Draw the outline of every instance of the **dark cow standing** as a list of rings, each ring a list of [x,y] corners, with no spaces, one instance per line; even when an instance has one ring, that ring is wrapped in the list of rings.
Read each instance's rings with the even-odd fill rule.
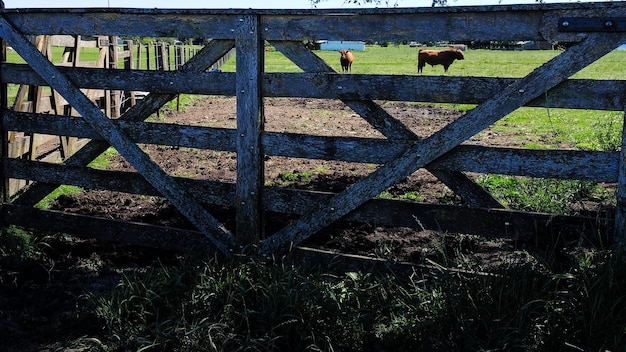
[[[342,54],[341,55],[340,61],[342,69],[342,72],[351,72],[351,66],[354,60],[354,58],[353,54],[349,51],[345,49],[343,49],[338,51]]]
[[[444,72],[447,72],[450,65],[456,60],[464,60],[464,56],[462,51],[455,48],[451,48],[446,50],[427,50],[425,49],[419,50],[418,57],[418,73],[421,73],[423,68],[428,62],[431,66],[440,65],[444,65]]]

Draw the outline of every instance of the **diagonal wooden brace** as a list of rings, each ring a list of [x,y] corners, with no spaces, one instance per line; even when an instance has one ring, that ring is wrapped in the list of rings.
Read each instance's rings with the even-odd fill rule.
[[[129,162],[154,188],[158,190],[223,253],[229,256],[236,245],[234,238],[230,232],[207,212],[194,197],[176,183],[174,179],[153,162],[147,154],[115,124],[94,105],[80,90],[78,86],[63,74],[9,23],[4,17],[0,17],[0,34],[31,66],[47,83],[67,100],[95,130]]]
[[[234,40],[213,40],[181,67],[181,70],[194,71],[203,71],[208,68],[234,47]],[[175,94],[159,94],[151,93],[142,100],[139,104],[135,105],[117,120],[134,121],[143,121],[162,106],[175,97]],[[108,142],[100,141],[91,141],[63,162],[67,165],[74,166],[83,166],[88,164],[105,151],[109,146]],[[31,186],[20,195],[13,203],[19,205],[32,206],[56,189],[57,185],[39,182]]]
[[[389,139],[402,139],[419,141],[421,138],[399,121],[390,115],[376,103],[371,101],[342,100],[345,104],[362,117],[376,129]],[[459,171],[453,171],[433,170],[427,167],[425,168],[471,206],[490,208],[505,208],[500,203],[481,187],[476,184],[463,173]],[[306,72],[335,72],[328,64],[304,48],[300,42],[272,42],[276,48]]]
[[[264,241],[259,248],[261,254],[268,254],[300,243],[312,235],[355,209],[381,192],[452,149],[516,109],[565,80],[572,75],[611,51],[626,41],[626,35],[622,36],[613,34],[593,33],[584,41],[567,49],[566,51],[503,90],[501,94],[485,102],[415,146],[408,149],[402,156],[378,169],[366,178],[358,182],[348,189],[336,195],[332,199]]]

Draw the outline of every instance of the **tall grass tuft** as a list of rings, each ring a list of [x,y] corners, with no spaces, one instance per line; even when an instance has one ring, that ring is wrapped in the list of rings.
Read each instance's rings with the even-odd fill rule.
[[[113,291],[103,296],[91,296],[84,314],[94,314],[91,320],[106,327],[102,337],[97,337],[107,349],[199,351],[402,351],[425,350],[431,351],[524,350],[544,351],[561,350],[621,350],[626,344],[626,309],[624,303],[626,280],[626,267],[623,254],[572,255],[572,265],[559,272],[542,265],[512,262],[487,274],[466,273],[444,269],[407,275],[392,271],[354,271],[334,275],[321,268],[295,266],[286,261],[271,265],[251,261],[225,262],[215,259],[202,262],[188,261],[175,266],[128,272]]]
[[[37,257],[40,251],[37,238],[27,231],[15,226],[8,226],[0,229],[0,267],[6,264],[17,262],[19,262]]]
[[[495,175],[483,175],[478,178],[477,182],[508,207],[519,210],[550,213],[562,215],[574,215],[578,208],[573,207],[583,199],[593,196],[610,197],[594,183],[587,181],[532,178]]]

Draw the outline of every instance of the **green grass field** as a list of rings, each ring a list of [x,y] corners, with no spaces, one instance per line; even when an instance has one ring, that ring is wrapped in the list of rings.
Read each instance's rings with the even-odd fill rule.
[[[515,51],[481,50],[466,50],[465,55],[465,60],[454,62],[450,69],[449,75],[454,76],[513,77],[522,77],[559,54],[557,50],[527,50]],[[395,47],[366,46],[365,51],[354,51],[355,62],[352,68],[354,74],[386,74],[413,75],[417,74],[417,48],[411,48],[406,45]],[[571,78],[604,79],[626,79],[626,51],[615,50],[575,75]],[[268,47],[269,51],[265,52],[265,72],[300,72],[300,69],[272,47]],[[334,51],[313,51],[337,71],[341,70],[339,62],[339,53]],[[81,61],[96,61],[98,56],[98,48],[82,48],[80,52]],[[444,75],[442,66],[431,67],[427,65],[424,70],[425,75]],[[15,51],[7,51],[7,62],[14,63],[20,63],[24,62]],[[62,47],[53,47],[53,59],[55,63],[60,62],[63,51]],[[235,62],[234,57],[222,67],[224,71],[235,72]],[[140,69],[145,69],[146,65],[142,60]]]
[[[604,147],[589,138],[596,130],[595,121],[609,121],[613,129],[621,129],[621,112],[589,111],[560,109],[520,108],[496,124],[496,128],[501,130],[522,129],[538,136],[544,145],[554,145],[566,142],[575,146],[588,149],[596,149]],[[488,50],[468,50],[465,54],[465,60],[454,62],[449,71],[449,76],[502,77],[523,77],[560,53],[560,51],[544,50],[502,51]],[[406,45],[395,47],[366,46],[365,51],[355,51],[355,62],[352,69],[354,74],[417,75],[417,48],[411,48]],[[626,79],[626,51],[615,50],[572,77],[583,79]],[[268,46],[265,59],[265,72],[302,72],[299,68],[279,52]],[[315,53],[337,71],[341,70],[339,62],[340,53],[333,51],[315,51]],[[98,54],[97,48],[82,48],[80,56],[82,61],[96,61]],[[442,66],[431,67],[427,65],[424,70],[424,75],[444,75]],[[227,72],[235,72],[235,56],[221,68]],[[24,62],[21,58],[13,51],[8,51],[7,62]],[[54,62],[60,62],[63,48],[56,47],[52,49]],[[9,91],[9,102],[17,94],[17,87],[11,84]],[[461,110],[468,110],[474,106],[456,105],[451,107]],[[527,146],[537,146],[537,141],[530,139]],[[145,61],[141,66],[145,69]]]

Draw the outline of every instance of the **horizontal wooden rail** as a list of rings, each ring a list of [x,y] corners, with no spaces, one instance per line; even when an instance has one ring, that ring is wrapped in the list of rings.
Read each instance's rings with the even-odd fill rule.
[[[348,100],[378,100],[476,104],[484,102],[518,79],[511,78],[469,77],[440,77],[409,75],[351,75],[308,73],[265,73],[263,81],[263,95],[269,97],[293,97]],[[80,88],[137,91],[147,91],[166,94],[184,93],[191,94],[235,96],[235,73],[127,70],[101,70],[81,68],[59,68],[62,72],[76,82],[80,82]],[[622,92],[626,90],[626,80],[604,80],[570,79],[529,102],[526,106],[558,108],[623,111],[626,102]],[[2,83],[45,85],[44,81],[27,65],[15,64],[4,64],[0,73]],[[193,86],[188,83],[194,81]]]
[[[463,145],[456,148],[446,155],[429,164],[429,169],[513,175],[551,178],[591,180],[597,182],[617,182],[617,171],[619,156],[618,152],[603,152],[564,150],[540,150],[515,148],[499,148]],[[262,140],[265,155],[365,163],[382,164],[392,161],[417,142],[376,138],[335,137],[315,136],[303,134],[264,132]],[[119,121],[122,130],[138,143],[166,145],[170,146],[235,152],[236,130],[230,129],[155,123],[135,123]],[[86,123],[79,119],[68,117],[6,112],[4,124],[6,129],[26,132],[79,137],[99,140],[102,138]],[[9,175],[13,168],[9,166]]]
[[[81,238],[94,238],[106,241],[134,244],[143,246],[159,248],[166,248],[177,251],[198,254],[205,253],[210,254],[217,250],[213,244],[203,236],[201,232],[127,221],[48,210],[41,210],[31,207],[8,205],[2,211],[0,222],[42,231],[71,234]],[[66,224],[71,224],[70,228]]]
[[[404,9],[314,10],[291,11],[287,10],[199,10],[129,9],[76,9],[51,12],[33,9],[4,10],[4,16],[26,35],[55,34],[83,35],[88,34],[98,35],[103,33],[118,36],[162,37],[232,39],[240,21],[245,15],[256,15],[261,17],[260,24],[262,40],[295,40],[324,38],[330,40],[410,41],[419,38],[426,41],[447,40],[453,38],[458,41],[479,40],[543,40],[548,36],[557,41],[579,41],[582,37],[569,33],[558,32],[559,19],[565,16],[575,17],[588,15],[588,8],[610,14],[614,11],[621,13],[621,7],[610,2],[566,6],[561,5],[525,6],[518,5],[512,6],[455,7],[441,9],[408,8]],[[55,21],[49,21],[52,12]]]
[[[405,227],[419,230],[428,230],[480,235],[487,237],[546,244],[563,243],[580,240],[581,236],[586,236],[586,242],[600,244],[613,230],[613,219],[608,217],[561,216],[497,209],[485,209],[448,205],[440,205],[384,200],[370,200],[359,209],[344,218],[349,221],[379,226]],[[83,237],[143,245],[195,253],[214,250],[214,246],[198,232],[192,229],[173,228],[92,216],[7,204],[0,215],[0,222],[45,231],[60,232]],[[268,192],[268,197],[272,197],[272,208],[279,209],[289,214],[306,212],[306,207],[292,207],[299,202],[305,205],[310,201],[323,202],[331,198],[333,194],[309,193],[301,199],[297,191],[283,190],[279,192]]]

